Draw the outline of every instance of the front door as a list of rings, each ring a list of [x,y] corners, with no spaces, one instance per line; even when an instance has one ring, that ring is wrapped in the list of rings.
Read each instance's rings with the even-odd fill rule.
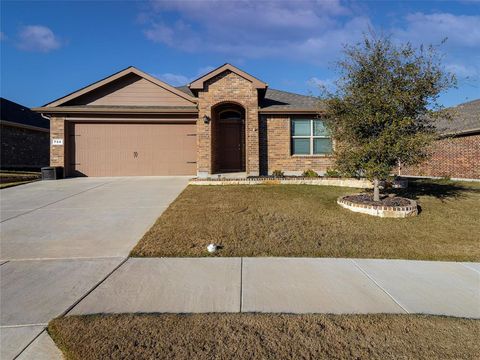
[[[219,134],[220,148],[219,161],[220,171],[225,172],[240,171],[244,171],[243,157],[244,151],[244,146],[243,121],[239,119],[227,119],[229,120],[220,121],[220,129]]]

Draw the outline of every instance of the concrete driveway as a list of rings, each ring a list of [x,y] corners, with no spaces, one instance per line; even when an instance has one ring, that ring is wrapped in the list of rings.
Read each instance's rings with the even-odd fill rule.
[[[96,287],[125,260],[130,250],[160,215],[187,185],[188,177],[131,177],[127,178],[80,178],[57,181],[42,181],[2,190],[0,194],[1,201],[0,214],[1,225],[0,250],[0,323],[1,359],[14,358],[35,339],[36,358],[40,356],[39,349],[56,350],[48,344],[49,338],[40,335],[48,322],[53,318],[64,313]],[[47,353],[45,358],[52,358],[55,354]]]
[[[1,194],[1,260],[79,258],[127,256],[131,249],[164,209],[174,200],[187,184],[188,179],[184,177],[137,177],[133,178],[78,178],[59,181],[42,181],[3,190]]]

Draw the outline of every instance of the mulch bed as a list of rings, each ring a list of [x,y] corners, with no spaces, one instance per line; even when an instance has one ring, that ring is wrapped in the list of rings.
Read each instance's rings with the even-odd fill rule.
[[[373,201],[373,194],[354,194],[356,195],[351,195],[344,197],[344,200],[359,204],[372,205],[382,206],[397,207],[401,207],[410,205],[410,200],[401,197],[397,197],[385,196],[381,197],[380,201]]]

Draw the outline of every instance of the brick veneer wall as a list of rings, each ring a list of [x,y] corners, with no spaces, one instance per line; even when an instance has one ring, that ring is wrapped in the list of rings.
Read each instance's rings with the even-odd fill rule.
[[[244,107],[246,120],[245,122],[246,132],[245,136],[246,148],[246,170],[249,175],[259,175],[259,140],[258,129],[259,125],[258,116],[258,92],[251,82],[236,74],[230,71],[226,71],[206,81],[204,89],[199,91],[198,96],[198,107],[199,111],[197,125],[197,142],[198,146],[197,161],[197,169],[200,176],[206,175],[214,173],[216,160],[213,150],[216,146],[214,132],[214,115],[212,111],[217,105],[230,102],[238,104]],[[209,124],[205,124],[203,119],[205,115],[209,116],[212,120]]]
[[[1,168],[39,168],[44,166],[48,166],[49,160],[49,135],[48,131],[44,132],[30,129],[7,125],[1,125]]]
[[[291,153],[291,143],[290,116],[282,115],[268,115],[260,117],[260,145],[261,173],[265,175],[270,174],[275,170],[280,170],[288,174],[297,175],[308,169],[312,169],[318,173],[322,174],[329,168],[333,167],[335,159],[331,156],[316,155],[312,156],[293,156]]]
[[[433,148],[432,156],[429,160],[418,166],[414,167],[409,167],[401,169],[401,175],[446,177],[455,178],[476,179],[480,179],[480,134],[446,138],[436,141]]]
[[[50,145],[50,166],[65,167],[65,147],[69,141],[65,137],[65,121],[64,117],[56,117],[52,116],[50,120],[50,141],[55,138],[56,139],[64,139],[64,145]]]

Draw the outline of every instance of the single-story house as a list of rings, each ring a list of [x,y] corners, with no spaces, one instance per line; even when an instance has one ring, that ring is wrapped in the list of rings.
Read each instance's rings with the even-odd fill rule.
[[[278,169],[289,175],[298,175],[310,168],[321,174],[334,165],[332,153],[333,142],[320,117],[322,106],[317,98],[272,89],[264,82],[230,64],[225,64],[184,86],[174,87],[133,67],[130,67],[34,110],[51,118],[51,165],[64,168],[66,176],[185,175],[208,177],[226,173],[241,173],[248,176],[267,175]],[[404,169],[403,175],[419,175],[479,178],[478,101],[463,105],[470,115],[461,115],[462,120],[449,123],[449,131],[442,130],[445,137],[455,130],[455,137],[442,138],[431,161],[415,169]]]
[[[225,64],[193,81],[188,86],[174,87],[133,67],[130,67],[34,110],[51,118],[51,166],[64,167],[66,176],[176,175],[197,175],[201,177],[213,176],[218,173],[239,172],[251,176],[270,173],[277,169],[289,174],[298,174],[310,168],[322,173],[332,166],[332,142],[321,120],[316,118],[320,107],[316,98],[268,88],[266,83],[229,64]]]
[[[440,135],[438,140],[434,142],[431,158],[418,166],[399,169],[399,173],[404,176],[437,177],[443,177],[463,179],[480,179],[480,99],[464,103],[449,109],[452,115],[452,120],[439,119],[435,124]]]
[[[0,126],[1,152],[0,167],[3,169],[14,169],[37,170],[44,166],[48,166],[49,162],[49,157],[50,139],[49,132],[50,122],[37,113],[24,106],[4,98],[0,98]]]

